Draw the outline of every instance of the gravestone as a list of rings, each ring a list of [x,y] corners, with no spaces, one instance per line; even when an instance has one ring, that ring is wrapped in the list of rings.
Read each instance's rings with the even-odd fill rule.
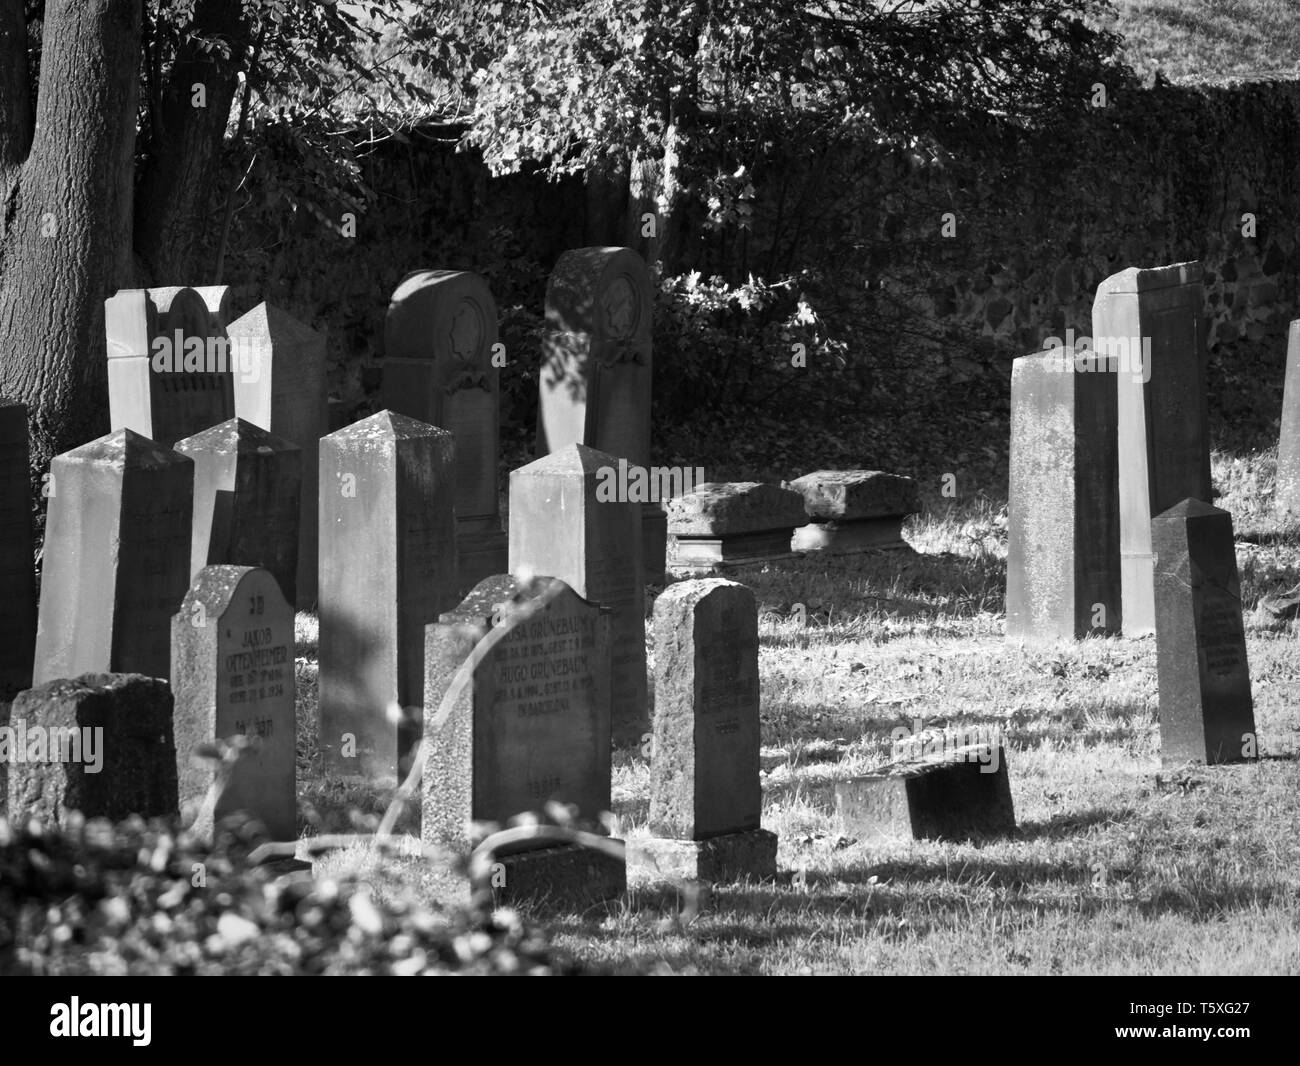
[[[902,523],[906,517],[921,510],[916,485],[911,478],[879,471],[857,470],[819,470],[795,479],[789,487],[803,496],[808,523],[795,529],[791,542],[791,550],[832,554],[844,554],[873,549],[904,546]]]
[[[194,503],[190,573],[192,581],[206,565],[221,564],[265,567],[291,604],[295,601],[300,505],[302,453],[298,446],[237,417],[176,443],[175,450],[194,461]]]
[[[471,823],[508,824],[515,816],[531,812],[547,823],[546,803],[572,804],[580,827],[600,833],[599,816],[610,809],[611,755],[609,609],[580,598],[562,581],[540,576],[526,586],[507,576],[494,576],[479,583],[459,606],[426,629],[425,733],[426,759],[423,775],[422,837],[425,843],[463,851],[477,842]],[[565,899],[571,906],[619,896],[626,887],[625,864],[594,853],[584,864],[573,863],[570,846],[525,842],[494,854],[502,864],[498,900],[551,896]],[[468,682],[452,697],[443,720],[443,706],[459,670],[479,649]]]
[[[244,566],[216,565],[202,568],[171,623],[174,725],[179,803],[192,831],[210,840],[215,822],[237,811],[247,811],[263,823],[271,839],[285,841],[296,838],[294,613],[269,570]],[[235,737],[255,741],[256,747],[239,755],[214,805],[204,803],[217,777],[212,761],[195,759],[195,748]]]
[[[597,491],[600,470],[616,464],[616,458],[576,443],[510,473],[509,565],[513,575],[549,575],[567,583],[581,597],[612,608],[612,729],[615,744],[636,743],[648,727],[644,595],[639,504],[622,501],[600,502]]]
[[[651,761],[650,837],[628,841],[629,878],[640,883],[684,879],[726,882],[775,876],[777,836],[761,828],[760,741],[757,609],[753,593],[743,585],[718,578],[672,584],[659,595],[654,606],[655,668],[655,704]]]
[[[1121,561],[1123,631],[1127,635],[1150,633],[1154,627],[1151,518],[1185,498],[1211,499],[1206,380],[1206,355],[1201,263],[1191,262],[1145,270],[1130,268],[1105,279],[1097,288],[1093,312],[1094,350],[1116,358]]]
[[[320,447],[319,736],[326,766],[336,773],[364,779],[380,787],[391,786],[405,769],[422,727],[424,627],[455,604],[454,443],[451,433],[387,410],[324,437]]]
[[[724,571],[733,566],[790,559],[794,530],[808,522],[804,498],[799,492],[774,485],[753,482],[709,483],[697,486],[693,492],[674,498],[668,502],[669,565],[675,575]]]
[[[118,821],[136,813],[143,817],[172,817],[177,811],[176,759],[172,731],[173,700],[166,680],[134,674],[92,673],[73,678],[59,678],[20,693],[10,709],[0,705],[0,772],[7,768],[6,807],[11,820],[31,815],[64,823],[68,811],[77,810],[87,817],[103,817]]]
[[[319,440],[331,429],[328,416],[325,337],[276,307],[262,302],[229,326],[231,349],[239,354],[239,367],[234,380],[235,415],[301,448],[302,479],[297,576],[293,601],[299,609],[310,609],[316,604],[318,571]]]
[[[193,461],[128,429],[119,430],[55,458],[51,465],[51,491],[48,502],[33,683],[94,673],[135,673],[164,678],[169,676],[170,620],[188,589],[193,485]]]
[[[647,469],[651,461],[650,422],[652,371],[652,325],[653,291],[644,260],[631,249],[619,247],[588,247],[563,252],[548,279],[538,413],[538,455],[555,452],[571,444],[583,444]],[[666,516],[659,502],[642,503],[643,570],[647,580],[659,581],[664,573],[666,550]]]
[[[1277,466],[1275,505],[1279,511],[1300,514],[1300,320],[1292,320],[1289,326],[1287,352]]]
[[[1170,765],[1191,761],[1209,764],[1247,760],[1258,754],[1231,515],[1200,500],[1186,499],[1158,516],[1153,523],[1153,545],[1157,559],[1155,575],[1156,638],[1162,763]]]
[[[1120,546],[1115,374],[1105,358],[1067,348],[1015,359],[1012,372],[1010,479],[1006,608],[1006,635],[1035,644],[1120,632],[1121,622]]]
[[[10,693],[31,685],[36,628],[36,600],[29,460],[27,406],[0,397],[0,601],[5,605],[0,620],[0,688]]]
[[[218,326],[203,297],[192,288],[122,289],[105,301],[105,325],[107,341],[110,428],[132,430],[169,448],[178,440],[233,417],[234,407],[229,339]]]
[[[492,358],[498,342],[496,306],[486,280],[471,272],[422,270],[407,275],[392,295],[385,323],[385,348],[381,402],[385,408],[452,432],[457,444],[456,505],[459,591],[467,591],[483,578],[506,570],[507,548],[499,513],[497,472],[499,453],[499,371]]]
[[[216,335],[224,335],[237,316],[235,312],[235,291],[233,286],[225,285],[215,285],[213,286],[193,286],[194,290],[203,300],[209,311],[210,330]]]

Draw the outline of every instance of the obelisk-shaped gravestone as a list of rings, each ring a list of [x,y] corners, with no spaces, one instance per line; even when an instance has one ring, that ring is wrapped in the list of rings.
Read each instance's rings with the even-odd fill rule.
[[[202,569],[171,622],[172,660],[171,686],[175,702],[174,727],[180,806],[193,831],[210,838],[215,822],[236,811],[246,811],[261,820],[273,840],[292,840],[296,836],[295,737],[295,660],[294,613],[270,572],[261,568],[219,565]],[[255,743],[234,762],[214,806],[205,802],[217,776],[213,761],[195,758],[196,748],[239,736]]]
[[[488,284],[479,275],[467,272],[422,270],[407,275],[392,295],[385,323],[382,406],[451,432],[456,440],[457,471],[456,502],[459,592],[467,591],[483,578],[506,570],[506,541],[500,523],[497,476],[499,449],[499,372],[492,359],[498,336],[496,307]]]
[[[326,765],[334,772],[366,780],[380,787],[394,784],[405,766],[422,726],[424,627],[455,604],[454,441],[449,432],[386,410],[322,438],[320,447],[319,738]]]
[[[1185,498],[1211,499],[1206,382],[1206,359],[1201,264],[1192,262],[1145,270],[1130,268],[1105,279],[1097,288],[1093,313],[1093,340],[1096,351],[1116,358],[1122,595],[1123,629],[1126,636],[1152,632],[1154,624],[1151,518]]]
[[[1119,633],[1121,621],[1118,478],[1115,375],[1096,353],[1063,348],[1014,360],[1012,377],[1009,520],[1006,605],[1006,636],[1033,643]]]
[[[1231,514],[1201,501],[1188,498],[1158,516],[1153,523],[1153,544],[1157,559],[1155,574],[1155,607],[1162,763],[1167,765],[1188,762],[1221,763],[1253,758],[1258,754]]]
[[[36,602],[29,461],[27,406],[0,397],[0,601],[5,605],[0,620],[0,688],[14,692],[31,686],[36,626]]]
[[[301,481],[301,450],[294,444],[237,417],[176,443],[175,451],[192,459],[195,465],[194,504],[190,574],[192,580],[206,565],[221,564],[265,567],[291,604],[294,600],[297,563]]]
[[[612,728],[616,744],[636,743],[648,726],[644,602],[639,504],[619,501],[600,502],[597,491],[601,470],[617,467],[616,458],[579,444],[573,444],[514,471],[510,475],[509,557],[511,573],[553,576],[568,583],[581,597],[612,608]]]
[[[1288,330],[1288,342],[1278,454],[1275,499],[1275,505],[1279,512],[1300,514],[1300,320],[1292,320]]]
[[[90,673],[135,673],[164,678],[169,676],[170,622],[188,588],[193,484],[193,461],[130,430],[118,430],[52,460],[33,684]]]
[[[317,593],[319,439],[328,432],[325,337],[276,307],[262,302],[229,326],[231,349],[237,357],[234,379],[235,415],[300,447],[302,455],[302,478],[299,545],[295,603],[300,610],[315,606]]]
[[[653,291],[644,261],[632,249],[617,247],[593,247],[570,250],[560,257],[548,281],[538,415],[538,455],[555,452],[570,444],[583,444],[648,469],[651,461],[650,424],[652,368],[652,325]],[[665,571],[666,517],[662,501],[643,503],[643,568],[646,580],[660,581]]]

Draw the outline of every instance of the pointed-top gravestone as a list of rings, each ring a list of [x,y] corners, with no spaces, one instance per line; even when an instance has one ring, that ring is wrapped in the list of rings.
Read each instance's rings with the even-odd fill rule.
[[[118,430],[52,460],[33,683],[91,673],[139,673],[151,677],[169,677],[170,620],[188,589],[193,482],[193,461],[130,430]]]
[[[233,352],[238,356],[234,385],[235,414],[239,417],[301,448],[302,473],[298,560],[294,602],[301,610],[315,605],[317,592],[319,439],[328,431],[325,337],[278,308],[262,302],[232,323],[228,331]]]
[[[5,606],[0,620],[0,688],[12,692],[31,685],[36,625],[36,603],[30,482],[28,422],[26,405],[0,397],[0,600]]]
[[[493,361],[498,335],[496,306],[487,282],[475,273],[444,270],[422,270],[408,274],[393,293],[385,322],[382,406],[452,432],[457,444],[456,515],[457,519],[460,587],[466,591],[483,578],[505,570],[507,545],[500,524],[497,476],[499,449],[499,372]]]
[[[267,568],[290,603],[294,602],[297,563],[301,481],[301,451],[298,446],[237,417],[176,443],[175,451],[192,459],[195,465],[194,504],[190,574],[192,580],[204,567],[215,564],[234,564]]]
[[[320,448],[319,737],[326,764],[334,773],[362,778],[379,786],[395,784],[421,731],[424,675],[424,627],[455,604],[454,441],[449,432],[386,410],[322,438]]]

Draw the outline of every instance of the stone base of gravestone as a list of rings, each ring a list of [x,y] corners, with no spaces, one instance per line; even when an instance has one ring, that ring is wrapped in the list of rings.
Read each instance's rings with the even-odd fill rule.
[[[899,762],[874,773],[834,784],[835,804],[839,832],[860,841],[877,843],[925,839],[957,840],[1010,833],[1016,828],[1004,749],[974,744],[939,756]]]
[[[790,548],[793,531],[808,522],[801,494],[770,484],[744,482],[736,483],[705,483],[692,492],[667,502],[668,569],[677,575],[722,571],[732,566],[794,558]]]
[[[581,910],[593,904],[620,898],[627,889],[627,862],[602,851],[578,845],[560,845],[496,857],[501,866],[494,877],[494,901],[499,905],[527,902],[533,907],[552,910]]]
[[[167,681],[136,674],[87,674],[74,679],[57,679],[20,693],[1,724],[13,732],[1,734],[10,748],[0,759],[8,768],[6,815],[12,819],[30,815],[62,823],[68,811],[76,810],[87,816],[121,820],[135,813],[145,818],[174,816],[178,810],[176,760],[172,729],[173,701]]]
[[[799,553],[818,552],[828,555],[849,554],[881,549],[899,549],[910,547],[902,536],[903,515],[890,518],[866,519],[842,521],[811,521],[805,526],[796,529],[790,543],[791,550]]]
[[[921,510],[915,482],[910,478],[878,471],[856,470],[840,471],[821,469],[790,482],[790,488],[803,496],[808,524],[796,530],[791,542],[792,551],[840,554],[904,545],[901,529],[904,518]]]
[[[653,837],[631,839],[627,841],[627,873],[629,885],[642,886],[679,882],[684,880],[726,884],[744,880],[756,881],[775,878],[778,837],[768,830],[754,829],[746,831],[726,834],[700,841]]]

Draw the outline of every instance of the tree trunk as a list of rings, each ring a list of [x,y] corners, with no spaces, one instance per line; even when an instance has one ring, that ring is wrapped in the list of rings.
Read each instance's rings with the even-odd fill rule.
[[[14,189],[20,167],[27,154],[32,134],[32,114],[27,56],[27,35],[23,0],[0,0],[0,243],[6,233],[9,198]]]
[[[107,431],[103,302],[129,273],[133,157],[141,14],[140,0],[49,0],[43,30],[43,51],[31,149],[18,171],[8,207],[9,225],[0,248],[0,393],[29,405],[33,471],[46,470],[51,457]],[[13,57],[0,49],[0,69]]]

